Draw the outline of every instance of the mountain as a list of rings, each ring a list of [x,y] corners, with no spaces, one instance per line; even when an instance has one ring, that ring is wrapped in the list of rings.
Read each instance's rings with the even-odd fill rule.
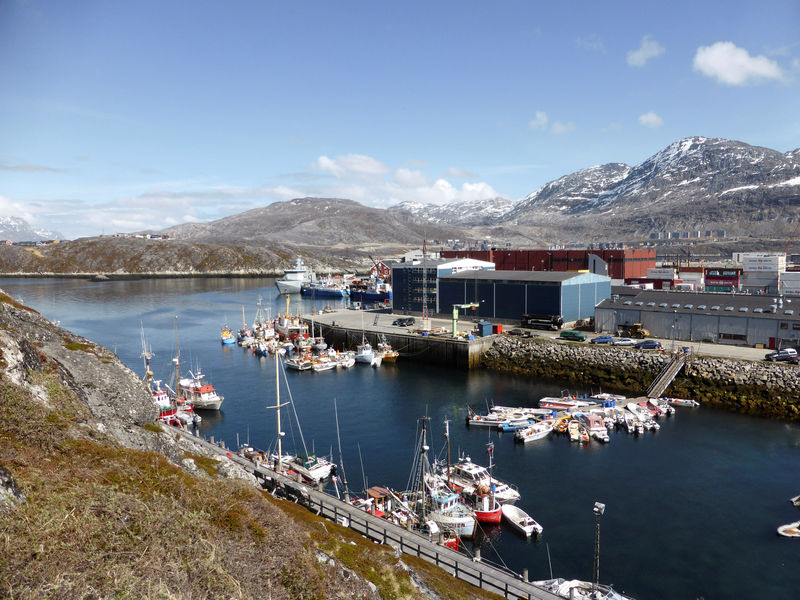
[[[212,241],[291,244],[300,246],[367,251],[371,247],[404,247],[420,245],[424,238],[446,239],[460,236],[461,231],[451,226],[428,222],[410,213],[368,207],[351,200],[324,198],[301,198],[273,204],[207,223],[195,223],[176,226],[162,231],[174,239],[192,241]]]
[[[632,236],[643,237],[654,231],[727,229],[729,234],[762,236],[781,235],[793,230],[800,206],[800,149],[785,153],[736,141],[699,137],[693,137],[675,142],[635,167],[619,164],[609,164],[582,170],[549,183],[522,200],[499,221],[524,226],[547,226],[563,231],[580,232],[595,237]]]
[[[389,208],[390,211],[408,213],[414,216],[437,224],[464,227],[491,225],[499,218],[504,217],[514,206],[514,201],[500,197],[489,199],[474,200],[465,202],[455,201],[440,205],[428,204],[407,201]]]
[[[32,241],[40,241],[58,239],[64,239],[60,233],[41,229],[34,229],[23,219],[19,217],[10,216],[0,217],[0,240],[8,240],[13,242]]]

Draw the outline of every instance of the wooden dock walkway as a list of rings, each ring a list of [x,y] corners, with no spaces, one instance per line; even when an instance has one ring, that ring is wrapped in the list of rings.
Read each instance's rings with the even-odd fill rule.
[[[186,437],[210,451],[234,462],[254,475],[266,489],[303,505],[319,516],[346,526],[366,537],[380,543],[389,545],[403,553],[416,556],[436,565],[458,579],[482,589],[508,598],[532,600],[557,600],[558,596],[525,581],[522,575],[498,568],[435,543],[423,536],[375,516],[329,495],[256,464],[187,431],[163,425],[164,428]]]

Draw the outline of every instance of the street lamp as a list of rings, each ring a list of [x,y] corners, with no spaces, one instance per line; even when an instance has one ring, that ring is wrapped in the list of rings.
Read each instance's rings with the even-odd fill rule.
[[[599,576],[599,560],[600,538],[600,517],[604,514],[605,504],[596,501],[593,508],[593,513],[595,516],[595,535],[594,544],[593,577],[592,584],[593,582],[593,594],[597,591]]]
[[[671,352],[674,353],[675,347],[675,331],[677,323],[677,311],[673,309],[673,318],[672,333],[671,338],[672,336],[671,347]]]

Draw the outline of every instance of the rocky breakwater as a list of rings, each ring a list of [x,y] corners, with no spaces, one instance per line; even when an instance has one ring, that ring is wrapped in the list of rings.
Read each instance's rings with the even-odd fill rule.
[[[630,396],[643,395],[656,376],[671,359],[671,354],[630,348],[599,346],[506,336],[498,336],[494,344],[483,356],[482,365],[489,369],[571,383],[577,386],[614,391]],[[667,390],[665,395],[698,399],[705,406],[713,406],[744,413],[795,420],[800,419],[800,367],[782,364],[693,356]]]
[[[206,451],[189,436],[162,429],[155,421],[154,401],[140,380],[112,352],[50,323],[44,317],[0,292],[0,558],[0,598],[321,598],[440,597],[453,582],[433,566],[402,563],[391,548],[376,545],[349,530],[323,521],[295,503],[277,499],[258,488],[254,478],[220,453]],[[429,594],[422,578],[436,591]]]

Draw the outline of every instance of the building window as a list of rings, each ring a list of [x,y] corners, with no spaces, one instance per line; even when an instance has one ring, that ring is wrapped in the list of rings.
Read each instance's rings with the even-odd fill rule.
[[[788,328],[788,323],[782,322],[784,323],[780,323],[779,328],[782,330],[787,330]]]
[[[796,331],[800,330],[800,323],[794,323],[792,324],[792,328],[795,332]]]
[[[719,333],[719,340],[743,341],[747,339],[745,334],[739,334]]]

